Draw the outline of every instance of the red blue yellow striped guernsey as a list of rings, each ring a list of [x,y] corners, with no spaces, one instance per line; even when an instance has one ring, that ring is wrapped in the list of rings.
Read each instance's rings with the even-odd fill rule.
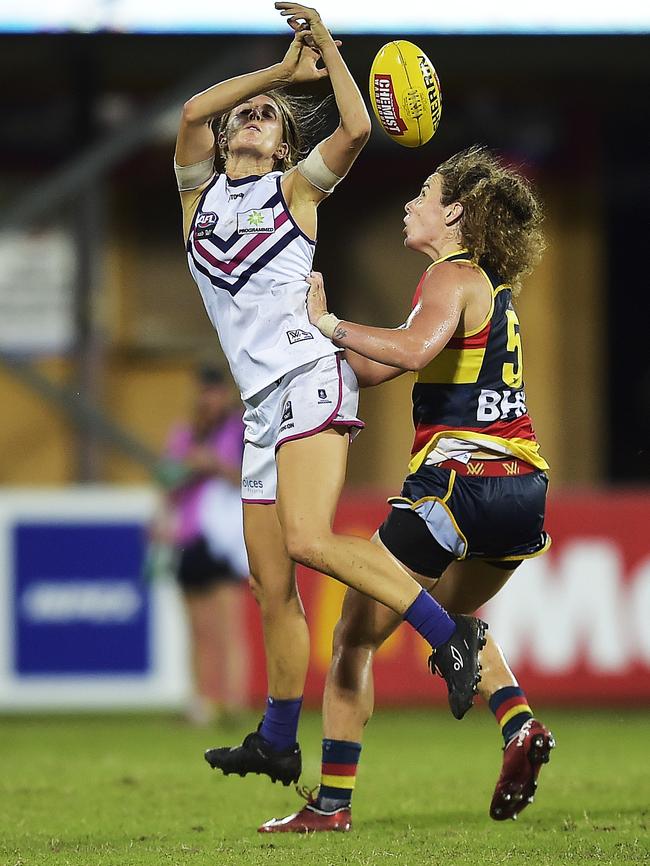
[[[424,281],[429,271],[442,261],[466,262],[480,271],[491,287],[492,303],[488,315],[478,328],[452,337],[442,351],[418,374],[413,390],[413,415],[415,434],[409,471],[413,473],[425,462],[434,463],[446,460],[445,443],[467,443],[468,451],[479,450],[515,456],[541,470],[548,470],[548,465],[541,455],[525,401],[520,325],[512,303],[512,289],[486,268],[474,263],[465,249],[436,260],[420,279],[414,298],[413,307],[419,302]]]

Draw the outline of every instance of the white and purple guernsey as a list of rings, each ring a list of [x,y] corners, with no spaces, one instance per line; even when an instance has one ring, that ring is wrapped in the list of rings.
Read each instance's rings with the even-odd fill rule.
[[[271,172],[265,175],[229,180],[225,174],[216,175],[203,192],[190,227],[187,244],[188,263],[243,399],[248,399],[290,371],[315,360],[335,353],[338,349],[309,322],[306,308],[307,276],[311,271],[315,244],[299,228],[292,217],[281,190],[282,172]]]

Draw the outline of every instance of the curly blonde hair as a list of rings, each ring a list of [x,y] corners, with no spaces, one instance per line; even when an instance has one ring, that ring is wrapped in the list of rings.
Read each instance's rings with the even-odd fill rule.
[[[543,219],[542,209],[527,180],[515,171],[502,165],[484,146],[473,146],[452,156],[435,170],[442,177],[441,200],[443,205],[459,201],[463,207],[460,229],[463,243],[476,263],[483,263],[511,285],[515,296],[521,289],[521,278],[533,270],[546,245],[540,228]]]
[[[281,116],[283,131],[283,139],[288,145],[288,153],[286,157],[276,162],[273,170],[286,171],[296,165],[299,160],[307,154],[309,147],[305,139],[305,130],[309,130],[310,137],[319,131],[323,124],[322,107],[329,99],[317,104],[308,97],[291,95],[281,90],[273,90],[261,95],[271,97],[277,105]],[[228,146],[220,143],[227,132],[227,127],[232,113],[232,109],[219,117],[216,137],[220,156],[224,164],[228,155]]]

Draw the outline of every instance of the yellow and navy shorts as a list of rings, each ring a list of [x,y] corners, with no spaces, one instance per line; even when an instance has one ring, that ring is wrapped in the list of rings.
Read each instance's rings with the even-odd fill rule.
[[[400,497],[390,498],[391,512],[378,531],[381,541],[400,562],[420,575],[438,578],[452,561],[479,558],[504,568],[515,568],[522,560],[541,554],[550,546],[551,539],[543,529],[548,481],[546,473],[518,460],[473,461],[463,465],[451,460],[437,466],[424,465],[405,479]]]

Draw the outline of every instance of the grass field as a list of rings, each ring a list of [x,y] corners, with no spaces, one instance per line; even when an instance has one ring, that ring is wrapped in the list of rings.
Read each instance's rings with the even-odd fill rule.
[[[573,713],[552,710],[543,714],[559,741],[550,765],[544,769],[537,801],[516,822],[494,823],[486,812],[501,761],[495,721],[484,710],[476,710],[460,724],[443,712],[379,712],[369,727],[354,804],[354,830],[348,834],[260,836],[255,829],[262,821],[294,811],[299,801],[294,791],[260,778],[226,778],[209,769],[201,757],[205,746],[235,742],[257,721],[251,716],[242,728],[228,733],[189,729],[168,716],[8,717],[0,718],[0,863],[4,866],[120,866],[290,864],[329,866],[387,864],[394,866],[476,864],[634,864],[650,861],[650,785],[647,712]],[[320,766],[320,718],[306,713],[301,724],[305,783],[317,784]]]

